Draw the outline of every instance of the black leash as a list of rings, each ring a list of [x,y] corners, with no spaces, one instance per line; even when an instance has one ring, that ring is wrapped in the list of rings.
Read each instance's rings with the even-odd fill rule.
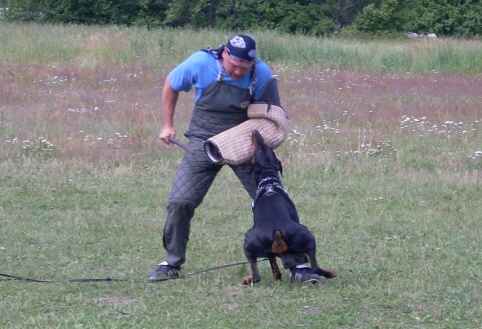
[[[8,279],[3,279],[3,281],[8,280],[20,280],[29,282],[42,283],[53,283],[60,282],[57,280],[42,280],[29,278],[19,277],[21,276],[16,276],[0,273],[0,276],[5,277]]]
[[[145,282],[149,283],[153,283],[171,280],[190,277],[204,273],[226,268],[247,264],[249,264],[248,260],[243,262],[240,262],[229,264],[217,266],[193,272],[188,273],[184,276],[169,278],[152,279],[144,280],[118,279],[108,277],[104,278],[96,278],[74,279],[70,279],[66,282],[72,283],[79,282],[84,283],[107,282],[121,282],[125,281],[142,283]],[[29,278],[11,275],[0,273],[0,276],[7,278],[2,281],[9,280],[16,280],[29,282],[36,283],[58,283],[62,281],[56,280],[45,280]],[[265,258],[258,261],[259,262],[269,260]]]
[[[176,139],[177,138],[172,137],[168,137],[168,140],[178,146],[185,150],[186,152],[191,153],[192,153],[191,149],[185,144]]]

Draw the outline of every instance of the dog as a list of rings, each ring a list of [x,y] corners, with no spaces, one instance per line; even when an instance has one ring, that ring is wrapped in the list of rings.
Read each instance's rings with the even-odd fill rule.
[[[258,187],[252,207],[254,222],[254,226],[245,233],[244,252],[251,266],[251,275],[245,276],[241,283],[245,285],[256,283],[261,280],[257,264],[257,258],[264,257],[268,258],[274,279],[281,280],[282,275],[279,269],[276,258],[284,255],[293,254],[309,258],[312,272],[326,278],[332,278],[336,276],[335,272],[319,268],[316,258],[316,243],[314,237],[307,227],[300,223],[295,205],[282,185],[279,174],[283,174],[282,165],[271,148],[266,145],[259,131],[255,130],[251,134],[252,153],[252,167]]]

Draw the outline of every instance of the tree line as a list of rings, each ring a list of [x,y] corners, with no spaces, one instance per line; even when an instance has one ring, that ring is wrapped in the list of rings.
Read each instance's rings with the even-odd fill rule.
[[[480,0],[299,0],[295,1],[283,0],[103,0],[0,0],[0,19],[6,21],[19,21],[23,22],[102,25],[111,24],[135,26],[202,29],[206,28],[228,30],[250,30],[269,29],[287,33],[313,35],[331,35],[335,33],[387,35],[411,31],[418,33],[433,33],[450,36],[479,36],[482,32],[482,4]]]

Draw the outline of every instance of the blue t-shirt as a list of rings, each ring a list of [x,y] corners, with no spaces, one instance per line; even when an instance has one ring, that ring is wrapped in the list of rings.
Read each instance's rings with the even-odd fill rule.
[[[217,60],[212,54],[203,51],[199,51],[194,53],[172,70],[169,75],[169,80],[172,88],[178,92],[183,91],[187,92],[191,90],[192,86],[195,86],[195,102],[199,99],[204,90],[211,84],[217,80],[219,70]],[[256,68],[253,98],[254,101],[258,100],[265,85],[272,77],[269,66],[258,58],[256,61]],[[231,79],[224,69],[221,64],[222,76],[222,81],[234,85],[243,89],[248,90],[251,82],[251,73],[246,74],[243,78],[236,80]]]

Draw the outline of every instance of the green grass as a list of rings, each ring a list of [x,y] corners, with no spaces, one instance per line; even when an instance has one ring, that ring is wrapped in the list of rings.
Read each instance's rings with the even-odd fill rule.
[[[140,29],[14,25],[0,24],[1,33],[13,33],[0,50],[0,273],[59,282],[36,283],[0,278],[0,328],[479,328],[482,319],[481,258],[482,103],[480,72],[451,72],[461,64],[442,65],[422,64],[419,73],[435,68],[427,74],[405,73],[405,68],[423,62],[436,43],[412,43],[408,41],[370,41],[344,45],[342,41],[280,36],[278,41],[268,32],[260,33],[260,44],[278,78],[282,101],[292,121],[288,138],[276,151],[284,166],[283,182],[297,206],[301,220],[317,238],[319,265],[337,271],[338,277],[312,287],[290,282],[286,270],[280,283],[272,280],[268,263],[260,263],[262,281],[253,287],[242,287],[239,280],[250,271],[247,265],[235,266],[167,282],[146,283],[147,274],[164,256],[161,239],[168,191],[183,150],[166,146],[157,139],[160,123],[160,86],[170,68],[193,49],[225,40],[223,33],[207,32],[208,40],[191,31],[149,31]],[[252,224],[250,200],[233,174],[225,167],[194,217],[184,273],[245,261],[242,246],[245,233]],[[192,109],[192,94],[181,95],[175,121],[181,141]],[[479,41],[441,40],[440,45],[463,58],[470,58]],[[74,284],[70,279],[109,277],[126,281]],[[381,57],[385,66],[400,62],[406,67],[400,72],[377,69]],[[372,61],[342,57],[356,47],[361,58],[372,51]],[[277,52],[277,46],[294,45],[284,56]],[[316,66],[309,64],[322,47]],[[68,43],[69,38],[77,40],[78,48]],[[172,50],[160,53],[169,44]]]
[[[2,41],[0,48],[0,64],[43,63],[69,63],[82,68],[93,68],[109,63],[133,63],[141,60],[147,62],[150,66],[175,65],[180,59],[184,59],[194,51],[210,46],[214,48],[225,42],[232,33],[209,30],[198,31],[170,29],[156,29],[116,27],[43,25],[0,22],[0,34]],[[395,40],[357,40],[341,38],[320,38],[305,36],[280,34],[272,31],[250,31],[259,42],[259,56],[270,63],[279,62],[291,65],[301,65],[305,67],[344,68],[357,72],[384,72],[402,74],[409,72],[417,74],[440,73],[459,73],[469,75],[482,74],[482,44],[480,40],[462,40],[441,38],[434,41],[420,40],[412,40],[405,36]]]
[[[57,164],[47,161],[2,163],[2,273],[42,279],[58,279],[61,283],[39,284],[16,281],[2,281],[1,326],[12,328],[33,327],[209,327],[215,328],[246,327],[280,327],[315,326],[321,323],[324,327],[475,328],[481,315],[480,300],[480,178],[460,173],[450,175],[432,174],[424,170],[392,169],[393,159],[366,158],[361,160],[347,159],[338,161],[328,170],[321,172],[313,168],[305,171],[299,159],[286,164],[284,181],[297,205],[303,222],[311,228],[318,241],[318,257],[322,265],[337,271],[338,277],[315,288],[288,283],[286,271],[282,282],[272,281],[267,263],[261,265],[262,282],[253,288],[241,287],[238,281],[249,269],[245,266],[225,269],[179,280],[154,284],[139,282],[160,258],[160,239],[166,194],[176,161],[154,162],[150,167],[122,166]],[[251,224],[249,203],[232,174],[224,172],[195,216],[185,272],[189,272],[244,260],[242,249],[243,234]],[[66,283],[67,279],[109,277],[133,281],[105,283]]]

